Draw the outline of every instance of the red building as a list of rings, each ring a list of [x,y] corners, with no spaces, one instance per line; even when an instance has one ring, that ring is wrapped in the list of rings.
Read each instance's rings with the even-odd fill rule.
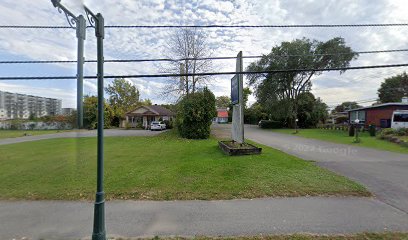
[[[228,109],[220,108],[221,109],[217,109],[217,118],[216,116],[213,120],[213,122],[222,123],[228,123]]]
[[[391,123],[393,112],[397,110],[408,110],[408,103],[403,102],[399,103],[387,103],[366,107],[355,109],[348,111],[349,117],[349,123],[353,123],[357,119],[359,119],[360,123],[367,127],[371,124],[373,124],[378,127],[385,128],[391,127]]]

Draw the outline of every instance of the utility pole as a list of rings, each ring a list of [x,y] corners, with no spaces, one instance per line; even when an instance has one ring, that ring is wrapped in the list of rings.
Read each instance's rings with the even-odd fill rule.
[[[72,28],[76,28],[77,46],[77,128],[83,128],[83,77],[84,55],[84,41],[86,38],[86,23],[85,19],[81,14],[77,17],[65,7],[61,4],[61,0],[51,0],[54,7],[57,8],[60,13],[64,12],[65,15],[69,24]]]
[[[104,28],[104,19],[101,13],[97,13],[96,15],[88,8],[84,5],[85,10],[89,23],[94,27],[97,40],[97,83],[98,105],[97,141],[97,186],[96,197],[94,207],[94,223],[93,227],[92,240],[106,240],[105,219],[105,209],[104,205],[105,201],[103,186],[104,158],[103,152],[104,146],[103,140],[104,120],[104,59],[103,50]]]

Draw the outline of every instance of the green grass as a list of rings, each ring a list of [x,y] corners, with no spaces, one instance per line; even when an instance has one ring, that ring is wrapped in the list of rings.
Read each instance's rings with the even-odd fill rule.
[[[71,130],[0,130],[0,139],[22,137],[26,135],[37,135],[50,134],[54,133],[70,131]]]
[[[263,155],[232,157],[225,155],[219,150],[216,139],[200,140],[189,140],[178,138],[172,131],[153,137],[105,137],[105,189],[108,199],[140,199],[153,200],[218,199],[253,198],[271,196],[339,195],[370,196],[364,187],[348,179],[316,166],[313,162],[304,161],[274,149],[263,146]],[[67,199],[71,200],[84,199],[94,199],[96,175],[96,138],[80,138],[78,139],[54,139],[0,146],[0,199]]]
[[[408,233],[398,233],[386,232],[384,233],[363,233],[348,235],[320,235],[304,234],[282,235],[263,235],[259,236],[237,237],[201,237],[187,238],[181,237],[163,238],[159,237],[151,238],[153,240],[408,240]],[[141,238],[113,238],[116,240],[136,240]]]
[[[298,136],[326,141],[331,142],[345,144],[352,144],[350,145],[365,147],[401,153],[408,153],[408,148],[399,145],[394,143],[379,139],[375,137],[370,137],[368,132],[360,133],[359,134],[361,141],[360,143],[353,143],[354,137],[348,137],[348,131],[337,130],[319,129],[300,129],[298,133],[294,134],[294,129],[273,129],[272,131],[280,133],[293,134]]]

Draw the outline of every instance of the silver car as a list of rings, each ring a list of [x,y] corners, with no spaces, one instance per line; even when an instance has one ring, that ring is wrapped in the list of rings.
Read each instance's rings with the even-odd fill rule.
[[[165,130],[166,128],[166,124],[162,122],[158,121],[153,121],[152,123],[151,121],[150,128],[151,131],[156,130]]]

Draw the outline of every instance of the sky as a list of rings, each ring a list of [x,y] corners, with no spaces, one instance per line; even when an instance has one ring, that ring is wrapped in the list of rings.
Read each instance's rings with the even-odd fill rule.
[[[191,1],[181,0],[123,0],[119,1],[97,0],[86,0],[85,4],[96,13],[101,12],[105,19],[105,25],[227,25],[269,25],[312,24],[356,24],[379,23],[407,23],[408,2],[401,0],[284,0],[232,0],[228,1],[212,0]],[[284,41],[290,41],[304,37],[321,41],[326,41],[335,37],[343,37],[348,45],[355,51],[364,51],[408,48],[408,27],[365,27],[363,28],[308,28],[204,29],[214,56],[236,56],[239,51],[243,51],[243,55],[260,55],[269,53],[273,47]],[[15,60],[76,60],[76,37],[74,29],[0,29],[0,61]],[[326,72],[312,79],[312,92],[330,106],[346,101],[356,101],[376,98],[381,83],[385,78],[404,72],[407,68],[393,68],[391,69],[350,70],[340,75],[338,72]],[[131,59],[162,58],[167,41],[174,30],[157,28],[159,29],[106,29],[104,44],[105,59]],[[0,25],[48,25],[68,26],[65,15],[58,12],[48,0],[1,0],[0,5]],[[76,107],[76,80],[37,80],[35,81],[0,81],[0,90],[62,99],[62,107]],[[0,64],[0,77],[23,76],[76,76],[76,63],[60,64]],[[148,63],[105,63],[105,75],[152,74],[160,73],[157,63]],[[159,96],[166,80],[161,78],[127,79],[140,90],[142,99],[151,99],[153,103],[165,103],[170,101]],[[395,53],[366,54],[351,62],[351,66],[378,65],[408,63],[408,52]],[[230,76],[216,76],[209,88],[217,95],[230,95]],[[93,29],[88,29],[85,44],[85,59],[90,60],[96,59],[96,41]],[[218,71],[235,71],[235,60],[218,60],[213,63]],[[73,0],[60,1],[76,15],[84,14],[81,1]],[[96,95],[96,80],[84,80],[84,94]],[[96,75],[96,64],[88,62],[85,66],[85,75]],[[254,59],[244,59],[244,67],[251,63]],[[256,102],[255,96],[249,96],[250,103]],[[106,80],[105,85],[109,84],[111,80]]]

